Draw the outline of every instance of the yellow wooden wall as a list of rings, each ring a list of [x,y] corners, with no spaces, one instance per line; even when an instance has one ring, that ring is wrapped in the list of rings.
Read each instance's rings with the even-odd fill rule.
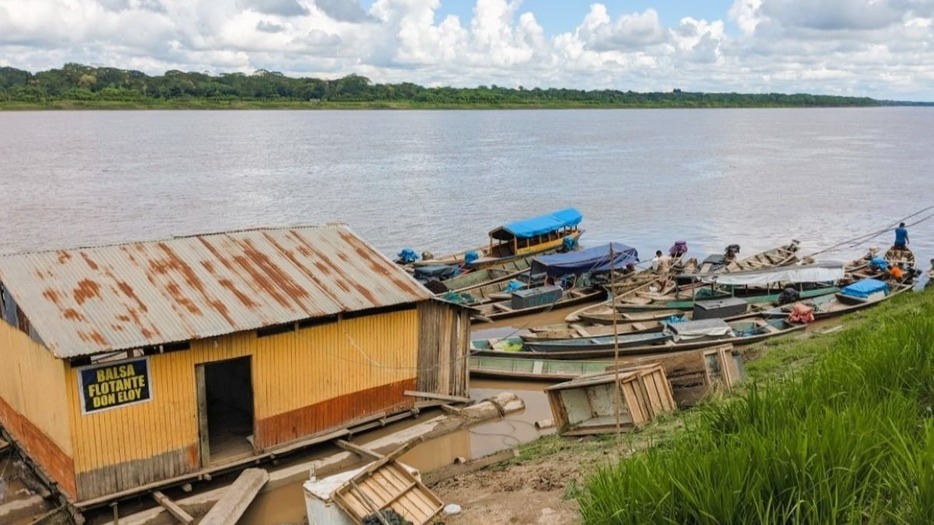
[[[27,418],[70,457],[72,451],[71,442],[69,412],[66,398],[63,363],[52,356],[49,350],[32,340],[28,335],[4,322],[0,322],[0,396],[16,411]]]
[[[31,339],[28,335],[0,320],[0,418],[0,422],[27,451],[48,475],[60,483],[67,490],[74,488],[73,471],[71,460],[73,455],[69,411],[65,382],[65,367],[61,361],[53,357],[48,350]]]
[[[263,338],[248,332],[193,342],[190,350],[150,356],[151,401],[84,415],[81,411],[77,374],[72,368],[67,375],[67,392],[74,432],[75,470],[78,474],[80,500],[84,500],[197,470],[199,466],[195,365],[251,355],[255,418],[261,421],[356,392],[411,379],[414,383],[417,353],[418,317],[415,309],[344,320]]]

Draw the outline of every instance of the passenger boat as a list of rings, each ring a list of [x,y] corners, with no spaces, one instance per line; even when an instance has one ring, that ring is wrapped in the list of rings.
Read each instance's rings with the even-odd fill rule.
[[[731,343],[736,347],[756,343],[770,338],[804,330],[806,325],[790,323],[784,319],[772,319],[760,317],[754,317],[742,320],[726,322],[721,319],[710,319],[669,324],[667,333],[674,336],[668,340],[659,339],[656,344],[626,346],[618,345],[613,336],[587,339],[573,339],[561,341],[546,341],[535,343],[524,343],[519,337],[496,340],[472,340],[472,355],[487,356],[508,356],[518,358],[586,359],[614,357],[617,347],[620,356],[663,353],[703,348],[722,343]]]
[[[429,253],[423,254],[423,259],[411,262],[411,266],[454,265],[465,266],[475,270],[482,269],[515,259],[557,250],[576,245],[582,231],[579,227],[582,217],[581,213],[573,208],[566,208],[549,214],[509,223],[496,228],[489,232],[489,241],[488,245],[440,257],[434,257]]]

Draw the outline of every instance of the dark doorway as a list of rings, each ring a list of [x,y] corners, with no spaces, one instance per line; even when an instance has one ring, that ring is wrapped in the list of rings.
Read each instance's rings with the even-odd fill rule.
[[[250,456],[253,452],[254,410],[250,357],[246,357],[212,363],[197,365],[199,419],[202,465],[221,463]]]

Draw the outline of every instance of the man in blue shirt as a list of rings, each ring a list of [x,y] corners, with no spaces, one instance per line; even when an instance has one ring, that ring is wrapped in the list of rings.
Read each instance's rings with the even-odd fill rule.
[[[895,237],[894,248],[898,250],[906,250],[909,243],[908,231],[907,230],[904,222],[901,222],[898,228],[895,229]]]

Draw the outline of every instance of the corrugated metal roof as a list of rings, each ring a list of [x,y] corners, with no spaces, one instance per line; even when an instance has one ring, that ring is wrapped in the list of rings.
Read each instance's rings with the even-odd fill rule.
[[[341,224],[328,226],[263,229],[202,235],[156,241],[0,256],[0,278],[51,352],[61,358],[203,338],[340,313],[428,300],[432,294],[393,262]]]

